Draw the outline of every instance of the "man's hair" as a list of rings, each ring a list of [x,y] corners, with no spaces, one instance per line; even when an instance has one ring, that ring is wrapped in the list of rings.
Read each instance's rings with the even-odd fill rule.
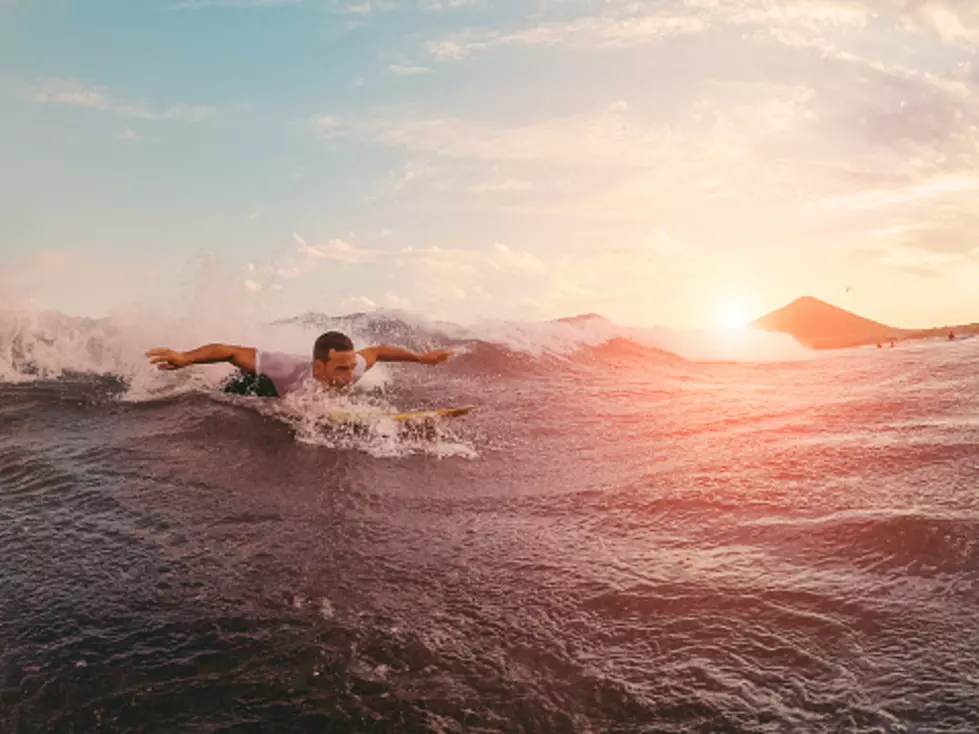
[[[321,361],[325,362],[329,360],[331,350],[340,351],[350,351],[354,348],[353,343],[349,337],[342,333],[337,331],[331,331],[322,334],[317,339],[314,345],[313,352],[313,359],[317,361]]]

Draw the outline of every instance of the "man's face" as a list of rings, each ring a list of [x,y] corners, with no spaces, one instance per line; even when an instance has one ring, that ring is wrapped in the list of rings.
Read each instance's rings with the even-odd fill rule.
[[[325,361],[319,360],[313,360],[313,375],[316,380],[331,387],[344,387],[352,384],[354,377],[354,370],[356,363],[356,352],[352,350],[341,351],[331,350],[329,354],[329,359]]]

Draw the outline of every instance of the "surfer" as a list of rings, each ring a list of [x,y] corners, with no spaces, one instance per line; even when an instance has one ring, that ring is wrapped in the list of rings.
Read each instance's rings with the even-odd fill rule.
[[[434,350],[419,354],[393,346],[382,345],[369,347],[356,351],[350,338],[341,332],[331,331],[320,335],[314,343],[311,357],[261,350],[257,348],[224,344],[208,344],[183,353],[162,346],[146,351],[149,361],[161,370],[176,370],[195,364],[228,362],[237,367],[237,371],[222,388],[225,392],[263,397],[282,397],[299,389],[310,379],[334,389],[347,388],[353,384],[378,362],[411,362],[434,365],[444,362],[454,353],[450,350]]]

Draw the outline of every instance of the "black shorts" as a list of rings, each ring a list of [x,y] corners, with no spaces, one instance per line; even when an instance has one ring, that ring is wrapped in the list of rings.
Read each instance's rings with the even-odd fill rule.
[[[252,373],[243,372],[239,370],[229,378],[222,388],[223,392],[232,394],[268,398],[277,398],[278,394],[272,380],[263,374],[256,375]]]

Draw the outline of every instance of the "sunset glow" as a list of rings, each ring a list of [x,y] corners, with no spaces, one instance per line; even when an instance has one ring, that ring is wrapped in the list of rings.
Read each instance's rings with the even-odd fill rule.
[[[188,288],[215,292],[211,274],[221,272],[221,288],[267,317],[399,308],[435,320],[547,320],[593,311],[619,323],[687,329],[733,328],[806,294],[838,303],[882,322],[909,327],[974,321],[979,252],[974,235],[979,181],[971,161],[979,144],[979,75],[974,67],[979,18],[968,3],[934,0],[923,10],[904,3],[738,0],[532,4],[455,1],[324,3],[307,0],[150,0],[138,3],[74,3],[51,15],[43,2],[0,2],[3,115],[0,132],[11,144],[0,191],[0,272],[44,305],[79,315],[103,315],[132,303],[185,303]],[[747,285],[718,316],[713,294],[736,279]],[[110,29],[127,43],[85,43]]]
[[[737,304],[726,304],[720,308],[720,323],[722,327],[731,330],[739,330],[746,327],[750,319],[742,307]]]

